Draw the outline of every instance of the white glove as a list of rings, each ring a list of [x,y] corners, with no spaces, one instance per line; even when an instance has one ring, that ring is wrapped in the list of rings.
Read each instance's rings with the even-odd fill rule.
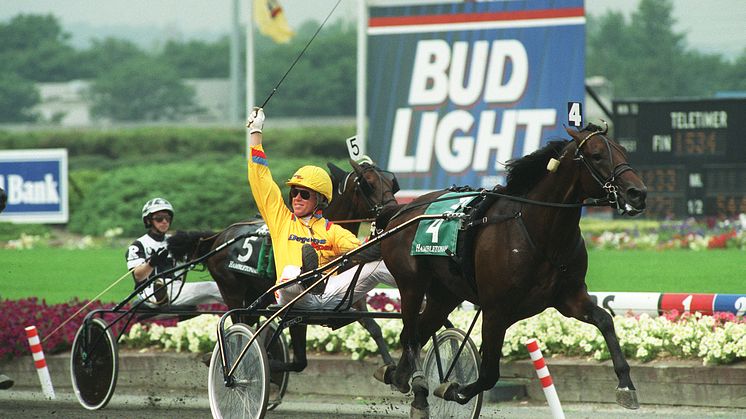
[[[257,133],[261,133],[262,131],[263,125],[265,118],[262,108],[254,107],[252,111],[251,111],[247,120],[247,126],[250,130],[250,134]]]

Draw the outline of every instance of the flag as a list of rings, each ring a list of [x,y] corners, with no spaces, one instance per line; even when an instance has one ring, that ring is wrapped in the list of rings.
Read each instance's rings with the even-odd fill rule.
[[[256,24],[261,34],[269,37],[277,43],[288,43],[294,34],[287,21],[282,8],[277,0],[254,0],[254,7],[253,11]]]

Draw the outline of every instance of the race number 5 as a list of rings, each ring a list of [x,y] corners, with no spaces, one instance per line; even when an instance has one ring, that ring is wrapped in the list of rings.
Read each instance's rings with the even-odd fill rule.
[[[568,117],[568,121],[569,125],[579,128],[582,127],[582,103],[578,102],[567,102]]]
[[[362,154],[362,150],[358,144],[358,140],[356,136],[354,136],[347,139],[346,138],[346,142],[350,158],[356,161],[359,159]]]
[[[253,248],[250,239],[252,238],[246,238],[244,241],[242,248],[246,250],[246,254],[237,256],[237,260],[242,263],[245,263],[250,259],[253,252]]]

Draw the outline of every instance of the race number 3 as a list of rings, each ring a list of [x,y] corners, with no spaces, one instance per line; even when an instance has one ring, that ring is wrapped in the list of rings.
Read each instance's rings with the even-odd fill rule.
[[[579,128],[582,127],[582,103],[578,102],[567,102],[568,117],[568,121],[569,125]]]
[[[354,136],[347,139],[346,138],[346,142],[350,158],[355,161],[359,159],[362,154],[362,150],[358,144],[358,140],[356,136]]]

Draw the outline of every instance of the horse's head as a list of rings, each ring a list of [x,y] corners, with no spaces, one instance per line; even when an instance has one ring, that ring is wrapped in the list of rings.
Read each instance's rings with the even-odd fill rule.
[[[626,213],[630,215],[637,215],[645,209],[647,189],[641,178],[629,165],[625,148],[606,136],[608,126],[601,128],[591,123],[580,131],[565,128],[573,139],[574,151],[572,158],[576,161],[581,162],[586,169],[581,175],[581,181],[583,188],[591,197],[606,198],[609,204],[615,206],[620,213]]]
[[[347,172],[331,163],[327,164],[331,172],[331,176],[334,187],[334,196],[330,208],[337,202],[344,201],[353,207],[354,212],[357,217],[375,217],[384,206],[396,204],[395,194],[399,189],[398,181],[393,173],[379,168],[371,162],[364,162],[359,164],[350,159],[350,163],[353,168],[353,172]]]

